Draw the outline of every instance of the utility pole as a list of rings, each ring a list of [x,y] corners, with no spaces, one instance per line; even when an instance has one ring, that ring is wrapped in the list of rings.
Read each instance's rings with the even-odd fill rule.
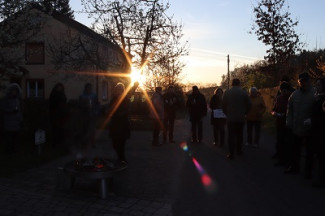
[[[229,64],[230,64],[229,53],[227,56],[227,74],[228,84],[227,89],[229,90],[230,83],[230,79]]]

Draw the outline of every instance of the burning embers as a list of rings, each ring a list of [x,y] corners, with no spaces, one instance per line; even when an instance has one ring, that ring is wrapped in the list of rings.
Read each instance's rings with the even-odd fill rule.
[[[102,171],[112,170],[116,168],[116,166],[114,162],[108,159],[99,158],[96,158],[92,159],[85,159],[75,160],[74,162],[74,166],[76,170],[81,171],[87,171],[91,172]]]

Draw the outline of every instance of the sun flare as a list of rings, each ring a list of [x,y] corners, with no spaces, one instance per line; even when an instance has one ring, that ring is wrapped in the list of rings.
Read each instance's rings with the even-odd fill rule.
[[[132,71],[130,75],[132,85],[133,84],[136,82],[139,82],[139,86],[143,86],[144,83],[146,78],[145,79],[145,75],[142,72],[142,71],[133,67],[132,66]]]

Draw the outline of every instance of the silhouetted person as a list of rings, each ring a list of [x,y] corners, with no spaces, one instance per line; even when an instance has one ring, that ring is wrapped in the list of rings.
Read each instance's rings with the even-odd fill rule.
[[[125,156],[125,146],[127,139],[129,139],[131,135],[131,130],[129,116],[129,111],[130,97],[134,92],[138,86],[137,81],[129,92],[125,93],[125,86],[121,83],[117,83],[113,90],[113,96],[110,102],[108,115],[111,116],[109,124],[109,134],[111,138],[113,147],[117,155],[120,162],[126,164],[128,163]]]
[[[162,94],[162,89],[161,87],[157,87],[156,86],[155,91],[151,98],[152,103],[153,107],[153,110],[151,110],[151,117],[153,120],[154,127],[153,130],[153,139],[152,144],[153,146],[157,146],[161,145],[159,142],[159,136],[160,132],[163,128],[164,110],[164,102]]]
[[[280,84],[279,86],[284,83],[287,84],[287,85],[289,89],[285,91],[287,91],[289,95],[290,96],[295,90],[295,88],[293,88],[290,82],[290,79],[288,75],[283,75],[282,79],[280,80]],[[271,157],[273,158],[277,158],[279,157],[278,152],[280,147],[279,146],[278,139],[276,139],[275,148],[275,154]],[[277,90],[277,95],[275,96],[273,110],[272,108],[272,112],[276,112],[275,109],[275,103],[277,99],[277,97],[281,95],[281,89],[279,88],[278,92]],[[288,137],[290,137],[289,135]]]
[[[164,130],[163,139],[165,143],[167,139],[167,133],[168,135],[169,141],[170,143],[174,143],[174,124],[176,116],[177,102],[177,95],[176,97],[174,86],[170,85],[171,86],[168,86],[167,92],[163,95],[164,103]]]
[[[276,118],[276,153],[278,160],[275,164],[276,166],[281,165],[288,165],[289,159],[289,150],[291,139],[291,131],[287,129],[286,122],[287,108],[288,100],[291,94],[291,87],[287,82],[283,82],[280,86],[280,90],[281,94],[276,98],[275,104],[273,110],[271,114]]]
[[[215,146],[220,145],[221,148],[224,144],[225,136],[225,131],[226,117],[223,112],[222,109],[222,105],[223,91],[221,88],[217,88],[214,92],[214,94],[211,99],[210,101],[211,117],[211,123],[213,126],[214,144]],[[219,138],[220,136],[220,140],[219,142]]]
[[[87,83],[84,88],[84,92],[80,95],[79,99],[79,103],[81,111],[81,118],[83,119],[82,124],[82,131],[81,136],[83,137],[81,146],[86,149],[90,147],[90,146],[95,147],[95,141],[96,123],[97,117],[99,113],[99,103],[98,99],[97,94],[93,92],[92,85],[89,83]]]
[[[53,88],[50,95],[49,100],[49,107],[50,119],[52,131],[53,141],[52,145],[55,147],[59,146],[61,148],[63,147],[65,138],[65,129],[69,114],[67,103],[67,99],[65,93],[64,87],[62,83],[57,83]]]
[[[310,77],[307,73],[303,73],[299,75],[298,83],[299,87],[290,97],[288,102],[288,106],[286,123],[288,128],[292,131],[293,135],[293,141],[291,149],[292,157],[291,155],[290,165],[284,173],[298,173],[300,169],[300,155],[303,144],[306,148],[306,163],[305,178],[311,178],[312,164],[313,157],[312,153],[311,136],[311,126],[312,106],[315,99],[314,96],[314,90],[312,87]]]
[[[250,99],[246,91],[243,90],[240,86],[240,79],[233,79],[232,84],[232,88],[226,91],[223,98],[222,106],[223,112],[227,115],[228,138],[228,142],[229,152],[226,158],[233,159],[234,157],[235,148],[238,155],[242,155],[243,133],[245,120],[245,116],[248,112],[251,106]]]
[[[246,116],[247,130],[247,141],[246,145],[252,145],[255,147],[259,147],[259,143],[261,130],[262,119],[264,112],[265,114],[266,108],[265,103],[262,96],[258,92],[257,88],[253,87],[251,88],[250,89],[250,93],[251,107],[249,111]]]
[[[20,131],[23,118],[21,107],[21,100],[20,96],[21,94],[21,90],[18,84],[12,82],[7,88],[5,97],[1,101],[1,105],[0,107],[2,112],[2,116],[3,126],[2,124],[3,132],[3,137],[5,145],[5,153],[12,154],[16,152],[18,135]]]
[[[193,86],[192,88],[192,92],[189,96],[186,105],[189,111],[190,119],[192,126],[192,142],[201,142],[202,140],[203,135],[202,126],[202,119],[207,113],[207,105],[206,100],[203,94],[201,94],[197,86]]]
[[[282,83],[286,83],[288,84],[290,88],[289,91],[291,95],[295,90],[295,88],[293,88],[290,82],[290,77],[287,75],[283,75],[283,76],[280,81],[280,86]],[[279,89],[277,92],[277,93],[276,97],[280,95],[281,94],[281,90]]]
[[[325,187],[325,131],[325,110],[323,110],[323,106],[325,103],[325,78],[318,78],[316,82],[316,98],[313,104],[313,108],[311,121],[312,125],[312,138],[314,145],[315,149],[314,149],[316,153],[318,162],[319,181],[314,182],[312,186],[319,187]]]

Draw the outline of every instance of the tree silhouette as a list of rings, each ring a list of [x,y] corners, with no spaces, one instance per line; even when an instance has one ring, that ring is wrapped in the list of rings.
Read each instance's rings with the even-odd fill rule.
[[[74,14],[73,16],[74,11],[71,8],[69,4],[70,0],[39,0],[40,5],[44,7],[45,12],[49,13],[53,10],[57,11],[58,13],[63,14],[69,17],[70,18],[74,19]]]
[[[174,21],[172,16],[168,15],[169,3],[165,3],[160,0],[133,0],[135,1],[119,0],[106,1],[98,0],[82,0],[86,12],[95,19],[93,26],[95,30],[116,44],[122,47],[126,54],[131,57],[133,65],[137,67],[142,68],[144,72],[150,74],[154,80],[151,82],[152,86],[158,85],[163,79],[165,84],[172,83],[176,80],[182,69],[182,65],[180,57],[188,54],[188,46],[187,42],[182,43],[182,25]]]
[[[267,55],[264,57],[269,63],[274,64],[284,63],[293,55],[298,51],[299,51],[303,44],[299,41],[299,35],[296,33],[295,28],[298,24],[297,20],[294,21],[291,17],[291,13],[289,11],[289,6],[285,7],[285,0],[260,0],[257,4],[253,9],[254,17],[254,23],[252,26],[252,30],[258,36],[258,40],[262,41],[265,45],[270,47],[267,51]]]

